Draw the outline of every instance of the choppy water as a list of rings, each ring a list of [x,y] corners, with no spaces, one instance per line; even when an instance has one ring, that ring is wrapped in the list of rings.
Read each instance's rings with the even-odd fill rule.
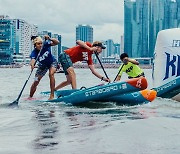
[[[151,103],[134,106],[118,106],[113,103],[107,103],[101,104],[95,103],[84,106],[73,106],[62,104],[41,103],[34,101],[29,101],[25,100],[29,93],[29,88],[33,80],[33,74],[27,85],[19,102],[19,108],[8,108],[5,106],[16,99],[22,87],[30,72],[29,67],[25,67],[18,69],[0,69],[0,138],[0,154],[50,154],[48,153],[57,154],[141,154],[180,154],[180,103],[169,99],[164,99],[158,98]],[[89,87],[95,85],[100,84],[100,80],[93,76],[88,69],[76,69],[77,77],[78,87],[84,86]],[[41,91],[49,90],[49,85],[48,74],[42,80],[35,95],[36,98],[44,97],[40,95]],[[109,77],[113,80],[116,75],[117,71],[116,69],[106,69]],[[65,79],[64,74],[56,74],[57,83]],[[146,77],[149,77],[149,82],[151,86],[150,76],[151,72],[150,70],[145,70]]]

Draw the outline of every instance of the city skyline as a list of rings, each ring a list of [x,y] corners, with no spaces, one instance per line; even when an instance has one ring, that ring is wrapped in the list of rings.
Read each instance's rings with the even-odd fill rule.
[[[125,29],[124,36],[124,45],[125,43],[124,51],[127,52],[130,57],[153,57],[154,49],[158,32],[165,29],[174,28],[180,27],[180,10],[178,9],[180,5],[180,0],[176,1],[168,0],[162,0],[164,1],[158,0],[159,1],[153,0],[138,0],[134,1],[130,0],[126,0],[125,3],[125,21],[124,25]]]
[[[4,15],[0,16],[0,27],[1,35],[0,33],[1,39],[0,37],[1,42],[0,47],[1,52],[0,64],[21,63],[28,63],[30,59],[29,60],[29,55],[33,49],[33,45],[30,39],[32,35],[37,35],[43,37],[45,36],[43,35],[49,35],[50,37],[58,39],[60,43],[59,43],[57,47],[52,47],[51,49],[52,53],[55,57],[55,58],[59,60],[58,55],[64,50],[61,50],[61,35],[57,34],[53,34],[52,32],[48,31],[44,31],[38,32],[38,27],[30,24],[24,20],[18,19],[10,19],[9,16],[2,16]],[[80,25],[76,27],[76,36],[77,34],[76,40],[79,39],[85,41],[93,42],[93,29],[90,25],[84,26]],[[103,41],[107,47],[107,48],[108,49],[103,52],[105,57],[110,56],[116,55],[114,54],[120,54],[120,44],[116,43],[115,45],[113,41],[114,40],[108,39],[110,40]]]
[[[120,38],[123,34],[124,28],[123,22],[124,14],[124,0],[112,0],[114,1],[104,0],[97,1],[93,0],[89,1],[85,0],[70,1],[62,0],[47,1],[45,0],[41,2],[43,3],[38,3],[34,0],[28,1],[18,0],[14,1],[6,0],[0,0],[0,14],[7,15],[11,18],[17,19],[21,19],[25,20],[31,24],[36,24],[40,31],[46,30],[51,32],[60,34],[62,37],[62,44],[66,46],[73,46],[75,43],[76,34],[75,33],[75,27],[80,24],[88,24],[92,26],[94,30],[94,40],[103,40],[112,39],[116,43],[120,43]],[[11,7],[15,5],[17,7]]]

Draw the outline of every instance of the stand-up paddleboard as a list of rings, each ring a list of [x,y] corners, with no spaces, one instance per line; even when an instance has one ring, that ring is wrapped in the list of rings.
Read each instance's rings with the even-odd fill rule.
[[[150,90],[147,89],[143,90],[131,93],[127,93],[122,95],[117,95],[110,97],[100,100],[100,101],[104,101],[115,102],[119,105],[130,105],[128,106],[134,105],[146,103],[151,102],[156,98],[157,94],[158,93],[154,90]]]
[[[158,97],[167,98],[172,98],[180,93],[180,78],[178,78],[176,79],[171,81],[165,84],[164,84],[161,86],[154,88],[153,89],[157,91],[157,95]]]
[[[157,92],[157,96],[165,98],[171,98],[175,96],[180,93],[180,28],[175,28],[171,29],[163,30],[158,33],[156,43],[154,55],[153,75],[153,86],[154,88]]]
[[[110,97],[115,95],[128,93],[137,91],[142,90],[147,88],[147,81],[144,77],[140,77],[142,78],[131,79],[127,81],[123,82],[110,83],[110,84],[105,85],[101,86],[97,86],[86,89],[75,91],[68,95],[69,94],[62,96],[62,97],[51,100],[46,101],[48,102],[62,102],[69,103],[73,105],[74,105],[91,101],[96,101],[101,99]]]
[[[55,95],[56,98],[57,96],[57,98],[66,96],[78,91],[82,90],[80,89],[70,89],[68,90],[60,90],[54,91]],[[45,92],[41,92],[41,94],[46,95],[50,95],[50,91],[43,91]]]
[[[110,97],[108,97],[96,100],[96,101],[101,102],[114,102],[118,104],[119,105],[134,105],[146,103],[151,102],[157,97],[157,92],[154,90],[150,90],[147,89],[143,90],[135,92],[130,93],[120,94]],[[70,90],[59,90],[55,92],[55,94],[57,98],[59,97],[63,97],[71,94],[75,92],[80,91],[80,89],[72,89]],[[42,92],[42,94],[48,95],[50,94],[49,90],[48,92]]]

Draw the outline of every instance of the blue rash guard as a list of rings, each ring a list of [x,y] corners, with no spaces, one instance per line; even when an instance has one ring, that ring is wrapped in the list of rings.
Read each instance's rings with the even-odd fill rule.
[[[49,40],[45,41],[43,44],[43,47],[41,51],[40,50],[40,55],[37,61],[39,62],[38,66],[39,65],[42,67],[46,67],[50,68],[52,63],[55,61],[56,61],[56,60],[52,54],[51,51],[51,41],[47,41]],[[31,53],[30,58],[32,59],[36,59],[38,55],[39,51],[35,48]]]

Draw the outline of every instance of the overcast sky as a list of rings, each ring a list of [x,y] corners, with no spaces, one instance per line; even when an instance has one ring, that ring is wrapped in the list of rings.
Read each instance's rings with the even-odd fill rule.
[[[123,33],[124,29],[123,30],[124,10],[124,0],[0,0],[0,15],[8,15],[12,18],[17,18],[22,19],[26,21],[31,24],[36,24],[40,31],[47,30],[62,35],[62,45],[69,46],[69,47],[75,45],[75,29],[78,24],[88,24],[92,26],[94,30],[94,40],[103,40],[112,39],[116,43],[120,43],[120,37]]]

